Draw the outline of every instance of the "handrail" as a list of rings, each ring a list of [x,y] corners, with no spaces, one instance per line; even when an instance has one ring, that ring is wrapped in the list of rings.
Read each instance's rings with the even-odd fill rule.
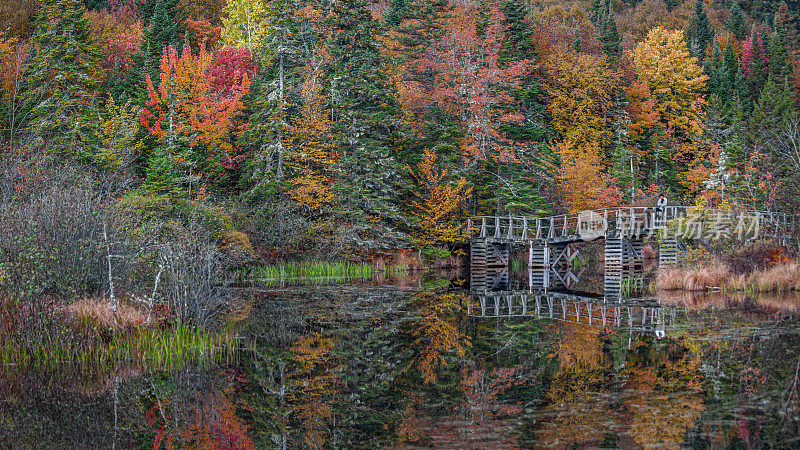
[[[594,220],[602,219],[606,233],[611,230],[630,230],[625,227],[636,227],[645,234],[665,229],[676,220],[694,217],[691,206],[670,205],[660,209],[656,207],[615,207],[586,210],[579,213],[560,214],[549,216],[477,216],[469,218],[467,222],[469,232],[484,238],[492,237],[499,240],[530,240],[532,232],[528,224],[533,224],[535,230],[533,239],[569,239],[581,237],[580,223],[590,217]],[[798,231],[796,227],[796,216],[774,211],[711,208],[698,212],[696,219],[702,219],[703,226],[710,224],[707,220],[715,218],[732,219],[746,214],[758,218],[759,230],[770,230],[766,235],[783,238],[794,235]],[[480,229],[472,225],[480,223]]]

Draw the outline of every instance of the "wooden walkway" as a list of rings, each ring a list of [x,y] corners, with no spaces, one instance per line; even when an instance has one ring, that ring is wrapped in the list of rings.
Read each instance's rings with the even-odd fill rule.
[[[686,206],[668,206],[663,208],[647,207],[623,207],[583,211],[579,213],[542,217],[506,216],[482,216],[469,219],[471,280],[474,289],[492,289],[483,280],[502,280],[509,270],[512,246],[525,246],[528,251],[528,267],[540,273],[544,288],[569,288],[579,280],[573,269],[575,259],[579,253],[576,244],[604,239],[605,292],[610,295],[618,294],[624,280],[641,276],[643,269],[642,241],[649,238],[657,238],[659,264],[677,263],[678,251],[682,241],[729,238],[745,241],[756,239],[775,239],[785,243],[796,235],[796,218],[780,212],[716,209],[701,210]]]

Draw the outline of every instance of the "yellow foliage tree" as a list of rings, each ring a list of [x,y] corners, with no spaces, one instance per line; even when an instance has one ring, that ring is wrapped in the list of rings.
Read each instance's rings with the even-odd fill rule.
[[[330,206],[334,200],[332,188],[334,180],[330,171],[337,160],[333,152],[335,147],[330,138],[330,120],[322,108],[321,75],[323,59],[313,59],[302,69],[304,80],[301,92],[303,104],[302,111],[294,122],[291,131],[291,137],[295,150],[286,165],[295,173],[291,180],[293,186],[290,192],[291,197],[300,204],[313,209]]]
[[[703,120],[703,107],[705,100],[702,94],[707,78],[695,57],[691,57],[687,48],[683,31],[671,31],[658,26],[649,32],[645,41],[638,44],[633,53],[634,67],[639,80],[647,84],[650,91],[650,97],[654,102],[651,110],[657,114],[659,122],[670,136],[683,143],[692,141],[694,137],[700,134]]]
[[[461,204],[471,194],[471,188],[463,177],[454,184],[446,182],[447,171],[436,169],[436,155],[434,151],[426,149],[424,159],[418,164],[416,173],[409,169],[419,188],[415,191],[416,199],[411,201],[411,205],[420,221],[414,234],[419,243],[424,246],[431,246],[444,243],[455,242],[463,236],[463,229],[457,213]]]
[[[544,86],[549,98],[548,109],[552,116],[552,123],[564,139],[572,142],[577,145],[592,143],[603,145],[609,144],[613,135],[610,125],[613,118],[611,113],[613,90],[619,85],[620,77],[619,71],[608,66],[605,56],[601,56],[575,52],[566,48],[561,49],[550,54],[542,64],[542,74],[544,81]]]
[[[564,191],[564,204],[570,212],[574,212],[601,207],[601,192],[607,185],[604,172],[604,163],[601,149],[596,142],[579,145],[571,141],[565,140],[555,145],[553,150],[559,157],[561,164],[556,169],[557,177]]]
[[[237,1],[229,1],[224,9],[223,24],[221,36],[224,43],[235,47],[247,47],[251,49],[255,49],[265,45],[268,38],[268,24],[270,17],[266,2],[262,0],[241,0]]]
[[[144,148],[144,144],[137,137],[139,129],[139,122],[138,118],[139,108],[129,100],[124,104],[118,105],[111,96],[106,105],[105,113],[100,115],[101,145],[96,156],[98,164],[106,171],[113,172],[128,167],[134,159]]]

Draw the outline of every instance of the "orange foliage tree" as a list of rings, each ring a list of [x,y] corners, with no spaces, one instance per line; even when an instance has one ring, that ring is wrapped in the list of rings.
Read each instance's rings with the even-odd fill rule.
[[[330,121],[326,113],[322,108],[322,65],[325,61],[321,58],[312,58],[301,71],[304,79],[300,95],[302,99],[302,110],[293,122],[291,129],[291,139],[295,150],[286,165],[294,172],[291,180],[292,188],[289,192],[292,198],[300,204],[314,210],[331,206],[334,200],[332,169],[336,161],[333,144],[330,137]]]
[[[446,26],[447,33],[411,63],[413,73],[428,73],[425,83],[413,83],[399,92],[401,103],[406,111],[422,110],[437,107],[452,114],[459,119],[465,131],[461,145],[462,157],[468,162],[490,159],[505,161],[515,161],[511,145],[503,130],[506,125],[523,123],[524,117],[512,107],[514,100],[509,92],[519,85],[521,78],[533,69],[533,62],[526,60],[518,61],[502,68],[498,61],[504,36],[502,29],[503,14],[494,6],[489,9],[489,27],[481,37],[476,34],[478,15],[474,6],[456,4]]]
[[[431,293],[417,298],[414,302],[420,316],[410,323],[410,333],[413,340],[414,355],[407,369],[414,368],[420,373],[427,384],[437,380],[439,368],[447,365],[447,356],[465,357],[468,348],[472,348],[472,343],[459,326],[457,314],[461,307],[460,305],[465,299],[462,294],[448,293]]]
[[[458,211],[462,202],[471,194],[471,188],[463,177],[453,184],[449,183],[446,179],[448,174],[446,170],[437,170],[436,165],[437,158],[434,151],[426,148],[424,159],[418,164],[416,174],[408,167],[419,188],[413,193],[417,198],[411,201],[411,206],[419,220],[415,233],[416,240],[423,246],[431,246],[444,243],[452,243],[463,237],[463,224],[460,223]]]
[[[587,209],[592,209],[604,206],[601,202],[603,189],[609,184],[605,178],[603,157],[601,149],[596,142],[592,142],[584,144],[576,144],[568,139],[554,145],[553,151],[559,156],[560,166],[555,169],[556,174],[564,192],[564,204],[570,212],[575,212]]]
[[[157,137],[166,148],[169,156],[179,162],[184,161],[190,166],[197,165],[201,170],[207,170],[215,164],[230,160],[231,145],[227,138],[233,125],[233,117],[242,107],[242,98],[249,88],[250,80],[246,74],[237,78],[237,84],[224,91],[214,90],[214,79],[211,72],[213,58],[201,43],[199,54],[193,56],[187,44],[180,55],[172,46],[165,47],[161,61],[160,83],[155,87],[151,79],[147,76],[148,99],[140,115],[140,121],[150,134]],[[181,152],[178,148],[188,146],[188,152]]]

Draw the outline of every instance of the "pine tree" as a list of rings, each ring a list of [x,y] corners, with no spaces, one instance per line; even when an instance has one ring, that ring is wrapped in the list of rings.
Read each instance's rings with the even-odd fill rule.
[[[622,45],[621,47],[622,42],[613,13],[609,5],[609,10],[605,17],[601,27],[601,31],[599,40],[602,44],[602,50],[609,58],[613,62],[617,61],[621,55]]]
[[[697,57],[701,60],[704,58],[708,44],[713,38],[713,31],[706,12],[703,0],[696,0],[694,7],[694,17],[687,33],[687,43],[691,54]]]
[[[576,26],[573,32],[573,36],[572,49],[577,53],[583,52],[582,51],[582,39],[580,31],[580,28]]]
[[[535,50],[531,27],[525,22],[526,14],[526,8],[524,3],[512,0],[508,0],[503,4],[503,8],[505,32],[506,41],[501,45],[499,62],[502,66],[506,66],[512,61],[517,61],[526,59],[533,60],[535,57]]]
[[[40,143],[49,143],[62,154],[87,158],[93,155],[98,145],[97,113],[95,99],[98,86],[97,76],[98,58],[91,41],[88,24],[84,16],[85,9],[81,0],[43,0],[37,19],[36,30],[32,38],[35,45],[32,58],[25,77],[25,101],[30,107],[27,130]]]
[[[400,17],[400,22],[396,28],[397,34],[397,40],[402,50],[402,59],[410,60],[417,57],[435,41],[444,35],[444,24],[446,19],[450,17],[451,6],[447,0],[409,0],[404,12]]]
[[[732,33],[734,37],[740,41],[746,39],[749,33],[749,28],[741,8],[738,1],[736,1],[731,8],[731,14],[724,28]]]
[[[134,55],[132,59],[131,70],[126,80],[123,98],[127,97],[143,99],[146,94],[146,76],[150,76],[152,80],[157,80],[160,69],[159,63],[164,47],[171,45],[180,52],[184,41],[185,33],[185,22],[182,11],[177,0],[138,0],[136,4],[138,16],[146,28],[140,42],[140,52]]]
[[[331,129],[332,135],[342,157],[340,161],[337,189],[345,216],[361,221],[372,220],[384,227],[375,226],[371,231],[380,235],[374,239],[384,242],[393,234],[392,228],[402,219],[398,209],[392,202],[400,179],[398,163],[392,155],[389,146],[396,135],[399,123],[396,117],[396,102],[390,94],[384,75],[381,71],[382,62],[375,38],[375,26],[365,0],[338,0],[333,6],[328,19],[332,34],[327,44],[330,49],[329,73],[333,118]]]
[[[406,12],[407,7],[406,0],[392,0],[390,8],[387,12],[385,18],[386,22],[389,27],[396,27],[401,21]]]

